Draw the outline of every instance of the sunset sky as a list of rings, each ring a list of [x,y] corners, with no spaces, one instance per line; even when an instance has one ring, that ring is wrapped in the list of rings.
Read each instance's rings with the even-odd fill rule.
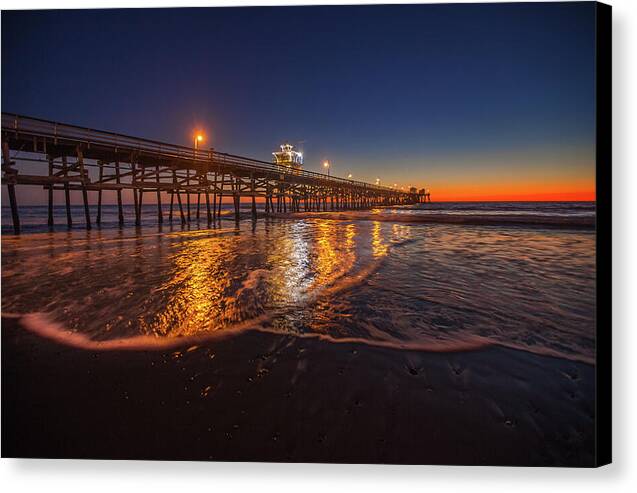
[[[271,8],[2,12],[2,111],[17,113],[187,145],[195,128],[205,129],[207,147],[269,161],[273,150],[286,140],[303,148],[307,169],[318,170],[323,159],[331,160],[333,174],[372,182],[379,176],[381,184],[430,188],[433,200],[595,200],[595,86],[594,3],[520,4]],[[26,188],[19,191],[19,202],[44,203],[44,192]]]

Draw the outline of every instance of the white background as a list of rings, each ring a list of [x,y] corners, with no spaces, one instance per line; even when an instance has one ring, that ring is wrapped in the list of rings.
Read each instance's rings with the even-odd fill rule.
[[[543,493],[549,491],[597,492],[601,490],[620,491],[637,491],[637,379],[637,350],[634,306],[637,301],[635,286],[637,247],[634,225],[637,214],[637,157],[635,152],[637,103],[637,0],[615,0],[609,2],[613,7],[613,296],[613,423],[613,465],[595,470],[473,467],[389,466],[356,465],[139,462],[26,460],[4,459],[0,460],[0,486],[5,491],[71,492],[76,491],[113,492],[140,490],[144,493],[200,491],[307,492],[353,489],[367,492],[420,491],[426,489],[437,491],[470,491],[477,493],[498,491]],[[125,0],[0,0],[1,9],[75,8],[177,6],[304,4],[311,3],[332,4],[344,2],[328,1],[240,1],[230,2],[157,0],[151,1]],[[365,2],[350,0],[346,3],[417,3],[405,1]]]

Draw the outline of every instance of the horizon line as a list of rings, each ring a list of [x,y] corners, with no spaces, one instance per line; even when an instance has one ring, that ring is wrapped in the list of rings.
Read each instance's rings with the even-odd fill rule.
[[[596,203],[596,198],[592,200],[443,200],[427,202],[431,204],[442,203],[509,203],[513,202],[526,203],[552,203],[559,202],[566,203],[589,202]],[[48,204],[19,204],[18,207],[48,207]],[[156,206],[158,202],[147,202],[141,206]],[[101,206],[118,206],[117,202],[113,203],[102,203]],[[83,202],[71,203],[70,206],[84,206]],[[122,203],[123,206],[132,206],[136,205],[132,202],[130,203]],[[54,204],[53,207],[65,207],[65,204]],[[1,205],[2,208],[10,208],[10,205]],[[377,207],[398,207],[396,206],[374,206]],[[96,203],[94,204],[89,204],[89,207],[99,205]],[[166,203],[162,203],[162,207],[170,205]],[[194,208],[195,203],[191,203],[191,208]],[[249,205],[248,201],[241,204]],[[232,205],[232,201],[227,203]],[[257,203],[265,203],[261,202],[257,201]]]

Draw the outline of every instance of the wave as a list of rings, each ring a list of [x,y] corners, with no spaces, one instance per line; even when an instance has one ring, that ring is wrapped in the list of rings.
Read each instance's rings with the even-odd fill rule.
[[[64,326],[54,321],[46,313],[33,313],[25,314],[3,313],[1,317],[16,319],[21,327],[32,333],[60,344],[78,349],[94,351],[160,351],[186,347],[190,348],[208,342],[225,340],[246,331],[253,331],[305,339],[314,339],[339,344],[358,344],[381,348],[435,352],[458,352],[484,348],[494,344],[484,338],[477,336],[461,341],[433,341],[429,343],[406,342],[402,343],[353,337],[334,337],[329,335],[316,333],[289,333],[268,328],[263,324],[273,317],[265,315],[238,323],[222,331],[215,331],[202,334],[174,337],[159,337],[143,335],[109,340],[95,340],[82,333],[66,330]]]
[[[595,216],[578,216],[531,214],[457,214],[447,213],[443,214],[425,213],[403,214],[368,211],[364,212],[356,211],[348,211],[344,212],[308,212],[275,214],[271,217],[283,219],[314,219],[347,220],[361,220],[419,224],[447,224],[470,225],[517,226],[569,229],[595,229],[596,221]]]
[[[21,327],[38,336],[66,346],[82,350],[106,352],[115,351],[162,351],[179,349],[194,350],[206,343],[226,340],[249,331],[308,340],[316,340],[333,344],[352,344],[375,348],[403,351],[412,351],[438,353],[454,353],[481,350],[491,347],[501,347],[547,357],[595,365],[595,359],[577,355],[567,355],[549,348],[532,348],[522,345],[497,342],[485,337],[474,335],[456,341],[400,342],[370,339],[359,337],[335,337],[330,335],[317,333],[295,333],[278,331],[265,326],[265,322],[273,317],[266,315],[239,323],[222,331],[215,331],[202,334],[174,337],[157,337],[143,335],[102,341],[94,340],[81,333],[68,331],[61,325],[52,320],[44,313],[19,314],[3,313],[2,318],[15,318]]]

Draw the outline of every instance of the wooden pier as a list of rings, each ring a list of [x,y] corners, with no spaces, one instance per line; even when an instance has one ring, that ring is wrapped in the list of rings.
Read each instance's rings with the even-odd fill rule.
[[[104,191],[116,191],[119,223],[124,224],[122,191],[132,190],[136,225],[141,224],[143,200],[147,193],[155,194],[157,205],[157,222],[172,221],[175,216],[184,224],[194,220],[201,220],[203,213],[208,224],[220,218],[223,197],[231,198],[236,221],[240,220],[241,201],[249,200],[252,220],[257,219],[257,198],[263,199],[266,214],[308,211],[335,211],[424,202],[430,195],[424,190],[404,192],[396,189],[289,167],[210,150],[202,150],[119,134],[2,112],[2,183],[7,186],[15,234],[20,233],[20,221],[15,189],[17,185],[41,185],[48,193],[48,224],[54,226],[53,201],[55,191],[64,192],[67,226],[72,227],[70,191],[77,190],[82,192],[86,229],[93,225],[89,207],[89,193],[97,194],[97,211],[93,223],[100,225],[102,217],[102,195]],[[164,217],[162,206],[162,194],[171,201],[168,217]],[[33,172],[26,173],[15,168],[17,163],[32,164]],[[195,200],[197,206],[193,213],[191,205]]]

